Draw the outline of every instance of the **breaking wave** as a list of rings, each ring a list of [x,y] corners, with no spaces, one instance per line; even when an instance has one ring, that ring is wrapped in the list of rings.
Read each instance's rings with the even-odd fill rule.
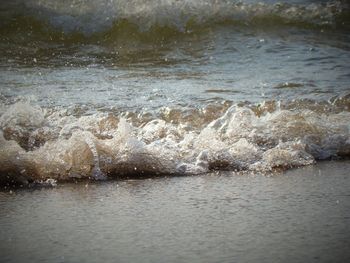
[[[305,27],[317,27],[321,26],[342,28],[349,26],[349,7],[346,1],[331,1],[324,3],[291,4],[287,3],[267,3],[263,2],[253,3],[245,1],[191,0],[182,1],[170,0],[154,0],[150,1],[136,0],[127,1],[117,0],[108,1],[102,0],[61,1],[49,0],[42,1],[36,0],[22,1],[24,0],[19,0],[2,5],[0,13],[3,18],[1,24],[3,35],[25,31],[34,34],[40,34],[51,39],[77,34],[83,37],[100,36],[102,32],[108,37],[115,38],[124,35],[157,31],[158,34],[187,33],[220,24],[234,24],[246,26],[255,26],[262,27],[266,26],[291,25]]]
[[[285,103],[272,101],[256,105],[210,105],[202,109],[190,109],[162,108],[156,113],[147,112],[114,114],[106,112],[97,112],[91,115],[83,116],[74,115],[66,109],[56,109],[44,108],[21,101],[11,105],[2,105],[0,113],[0,181],[25,183],[49,179],[68,180],[75,178],[106,179],[110,177],[119,178],[147,175],[189,175],[205,173],[211,170],[223,170],[265,172],[313,164],[317,160],[348,157],[350,153],[350,104],[348,96],[336,98],[324,104],[308,101],[304,101]]]

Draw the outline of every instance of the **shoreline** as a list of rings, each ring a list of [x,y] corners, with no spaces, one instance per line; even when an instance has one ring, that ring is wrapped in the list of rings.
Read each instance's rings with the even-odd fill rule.
[[[147,180],[130,180],[92,183],[70,183],[60,184],[56,187],[16,190],[4,192],[0,190],[0,248],[3,260],[10,263],[15,262],[124,262],[178,262],[210,263],[215,262],[312,262],[318,263],[337,262],[347,262],[350,258],[349,247],[350,177],[348,173],[350,166],[350,161],[328,161],[297,169],[292,169],[272,176],[234,174],[230,172],[211,173],[195,176],[158,178]]]
[[[341,166],[345,165],[350,167],[350,159],[346,158],[345,159],[333,160],[323,160],[317,161],[313,164],[304,166],[287,168],[275,168],[269,171],[250,171],[244,170],[240,171],[218,170],[213,170],[200,174],[168,174],[136,173],[124,175],[110,175],[103,179],[96,179],[92,177],[81,177],[83,178],[74,177],[62,179],[47,178],[40,180],[36,180],[33,178],[24,178],[25,182],[19,180],[15,181],[16,177],[9,178],[9,180],[0,182],[0,191],[16,190],[21,189],[52,188],[50,187],[62,186],[72,184],[89,184],[110,183],[121,182],[131,180],[143,180],[168,178],[191,177],[204,177],[209,175],[226,176],[250,176],[259,175],[267,177],[276,176],[283,176],[292,174],[302,174],[306,171],[311,171],[314,169],[318,169],[336,166],[338,164]]]

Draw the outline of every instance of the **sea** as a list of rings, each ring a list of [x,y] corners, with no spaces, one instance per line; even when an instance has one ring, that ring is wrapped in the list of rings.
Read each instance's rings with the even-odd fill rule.
[[[4,190],[0,196],[0,245],[3,262],[97,262],[105,256],[107,262],[181,262],[346,262],[349,258],[349,202],[350,110],[350,2],[345,0],[63,0],[2,0],[0,6],[0,181]],[[101,219],[77,216],[81,224],[59,237],[60,215],[70,225],[81,208],[86,215],[90,200],[93,214]],[[266,208],[274,211],[290,205],[285,213],[266,214],[260,211],[261,200],[272,200],[271,192],[263,193],[272,184],[281,185],[275,196],[282,199]],[[338,219],[313,225],[312,220],[321,208],[319,201],[330,201],[328,210]],[[120,221],[113,221],[115,210],[109,195],[105,208],[97,205],[107,192],[113,192],[114,203],[122,200]],[[45,247],[44,239],[48,242],[47,252],[57,248],[67,252],[67,257],[38,257],[40,247]],[[32,238],[39,243],[19,242],[17,251],[9,240],[14,233],[21,237]],[[184,209],[173,213],[169,210],[178,198],[186,198]],[[256,209],[246,217],[252,220],[253,232],[237,207]],[[203,210],[205,232],[198,228],[201,221],[200,210],[191,218],[191,205]],[[290,247],[283,247],[270,257],[266,253],[290,238]],[[252,195],[239,202],[234,199],[242,187]],[[112,249],[119,230],[125,234],[118,249]],[[111,230],[116,223],[119,228],[109,235],[102,223],[104,216]],[[228,219],[237,212],[243,229],[232,231],[240,222]],[[98,234],[106,235],[101,243],[87,242]],[[282,231],[275,232],[272,224],[261,233],[259,229],[272,222]],[[326,234],[315,241],[303,235],[319,236],[321,228]],[[149,203],[144,200],[153,188],[157,191]],[[162,239],[171,231],[175,238],[167,243]],[[143,226],[141,218],[147,209],[152,209]],[[307,253],[307,240],[318,246]],[[43,214],[34,212],[41,207],[40,200],[45,200]],[[53,209],[61,213],[53,218],[46,215]],[[82,253],[89,256],[73,255],[74,245]],[[198,189],[209,187],[212,182],[214,188],[197,194]],[[344,205],[340,211],[333,210],[340,200]],[[233,204],[237,205],[234,214],[226,214]],[[80,241],[76,245],[67,235],[71,234]],[[299,222],[305,222],[311,229],[300,228]],[[40,228],[42,214],[48,221]],[[158,229],[157,215],[164,219]],[[102,244],[106,250],[101,256],[98,252]],[[293,210],[293,205],[303,205],[301,210]],[[255,216],[267,216],[262,220],[254,221]],[[133,243],[135,254],[126,248]],[[239,244],[241,234],[247,243]],[[279,237],[268,241],[269,234]],[[117,250],[121,257],[112,259]],[[131,207],[138,199],[137,210]],[[327,247],[333,256],[327,257]],[[125,228],[130,223],[136,228]],[[94,190],[85,190],[91,184]],[[30,252],[33,257],[25,261]]]

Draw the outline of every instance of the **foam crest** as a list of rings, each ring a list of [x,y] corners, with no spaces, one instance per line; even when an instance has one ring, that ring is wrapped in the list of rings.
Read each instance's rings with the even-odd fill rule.
[[[214,170],[256,171],[261,172],[309,165],[321,159],[348,157],[350,153],[350,115],[349,111],[319,113],[309,109],[280,109],[274,106],[274,110],[255,112],[253,107],[233,105],[220,117],[200,127],[196,125],[197,117],[193,119],[193,123],[187,118],[185,123],[173,123],[163,119],[141,120],[137,122],[109,113],[98,113],[88,116],[73,116],[62,110],[42,109],[27,103],[19,102],[5,108],[0,117],[1,130],[0,135],[0,167],[1,181],[11,181],[23,183],[30,181],[44,181],[50,178],[57,180],[69,180],[73,178],[89,178],[97,180],[113,177],[121,178],[146,175],[178,175],[199,174]]]
[[[31,144],[30,139],[31,139],[30,134],[40,128],[45,120],[43,111],[38,107],[34,107],[26,103],[19,102],[9,107],[6,112],[1,115],[0,120],[0,126],[2,127],[3,135],[6,139],[11,139],[15,140],[22,146],[29,146]]]

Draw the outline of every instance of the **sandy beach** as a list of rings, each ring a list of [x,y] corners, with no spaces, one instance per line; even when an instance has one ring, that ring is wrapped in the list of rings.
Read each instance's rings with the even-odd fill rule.
[[[64,184],[54,187],[0,192],[0,238],[1,262],[158,262],[208,262],[346,262],[350,259],[349,246],[350,228],[350,194],[349,161],[330,161],[269,176],[253,174],[238,175],[228,171],[200,176],[177,177],[93,183]]]

